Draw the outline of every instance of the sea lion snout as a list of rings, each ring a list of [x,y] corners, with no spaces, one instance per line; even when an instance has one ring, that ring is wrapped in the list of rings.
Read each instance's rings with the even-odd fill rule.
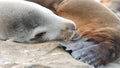
[[[70,20],[71,21],[66,22],[65,26],[66,24],[65,29],[68,30],[72,30],[72,31],[76,30],[76,26],[75,22],[74,22]]]
[[[68,29],[71,30],[76,30],[76,25],[74,23],[73,21],[73,23],[69,23],[67,26]]]
[[[63,35],[65,36],[63,36],[65,39],[67,41],[72,39],[73,36],[74,38],[74,36],[76,32],[75,33],[76,27],[76,26],[75,22],[74,22],[70,20],[70,21],[65,22],[66,24],[65,25],[65,29],[63,31]]]

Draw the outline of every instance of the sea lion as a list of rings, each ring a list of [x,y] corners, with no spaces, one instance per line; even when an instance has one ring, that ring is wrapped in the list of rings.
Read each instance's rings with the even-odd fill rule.
[[[113,61],[119,57],[119,53],[120,45],[119,40],[120,42],[120,29],[119,24],[120,26],[120,21],[118,17],[110,10],[106,7],[99,3],[94,0],[64,0],[59,6],[56,12],[57,12],[58,15],[72,20],[75,21],[76,25],[77,25],[77,29],[76,30],[78,34],[82,37],[87,38],[87,39],[83,41],[83,44],[75,44],[75,42],[74,41],[73,46],[74,44],[78,46],[79,45],[83,46],[83,45],[85,46],[81,48],[71,49],[72,50],[71,55],[78,60],[80,60],[84,62],[88,63],[95,66],[96,68],[102,65],[104,65],[112,61]]]
[[[104,6],[100,3],[95,0],[64,0],[58,4],[57,5],[58,7],[54,10],[56,14],[65,18],[69,19],[74,20],[77,26],[76,32],[78,33],[81,38],[78,38],[78,40],[74,40],[67,43],[66,42],[62,44],[62,45],[68,49],[65,50],[70,50],[71,55],[76,59],[84,62],[95,66],[96,68],[102,65],[104,65],[108,63],[113,61],[119,57],[120,43],[120,29],[119,24],[120,26],[120,21],[119,19],[111,10]],[[51,7],[53,7],[52,5]]]
[[[3,40],[10,40],[18,42],[31,43],[36,43],[45,41],[56,40],[64,40],[69,37],[73,34],[76,27],[75,26],[74,22],[70,20],[66,19],[56,15],[50,10],[35,3],[26,1],[13,1],[1,0],[0,3],[0,39]],[[64,37],[67,35],[68,35],[68,37]]]

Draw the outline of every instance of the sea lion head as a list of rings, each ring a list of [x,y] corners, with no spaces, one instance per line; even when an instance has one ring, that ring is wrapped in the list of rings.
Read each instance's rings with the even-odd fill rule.
[[[7,40],[11,39],[12,40],[18,42],[25,42],[30,43],[41,42],[55,40],[65,40],[72,36],[76,27],[73,21],[60,17],[55,14],[50,10],[44,7],[32,2],[24,1],[0,1],[0,39]]]

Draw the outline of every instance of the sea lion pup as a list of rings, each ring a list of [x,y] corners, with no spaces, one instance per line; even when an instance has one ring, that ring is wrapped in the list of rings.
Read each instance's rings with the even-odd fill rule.
[[[110,62],[115,60],[115,59],[119,57],[119,53],[120,45],[119,40],[120,42],[120,29],[119,24],[120,26],[120,21],[116,15],[110,10],[101,4],[94,0],[63,0],[63,2],[59,3],[57,9],[55,10],[58,15],[72,20],[75,21],[76,25],[77,25],[77,29],[76,30],[78,34],[82,37],[86,38],[87,39],[82,39],[82,42],[81,39],[77,41],[74,40],[73,42],[63,43],[63,47],[64,45],[67,49],[65,50],[71,50],[71,55],[78,60],[80,60],[87,63],[95,66],[96,68],[102,65],[104,65]]]
[[[76,27],[75,26],[74,22],[70,20],[66,19],[56,15],[51,11],[48,9],[37,4],[32,2],[22,1],[8,1],[3,0],[1,1],[0,2],[0,39],[3,40],[7,40],[11,39],[12,41],[28,43],[33,43],[45,41],[56,40],[64,40],[72,35]],[[68,35],[68,37],[65,36]]]
[[[101,0],[101,4],[102,3],[109,8],[114,12],[120,17],[120,0]]]

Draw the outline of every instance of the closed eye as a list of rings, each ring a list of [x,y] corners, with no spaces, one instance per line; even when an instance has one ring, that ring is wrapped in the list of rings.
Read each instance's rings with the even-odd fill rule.
[[[34,38],[30,39],[30,41],[38,40],[38,39],[42,38],[42,35],[43,37],[46,33],[47,32],[43,32],[36,34]]]
[[[42,32],[37,34],[36,33],[35,37],[41,37],[45,35],[46,33],[47,32]]]

